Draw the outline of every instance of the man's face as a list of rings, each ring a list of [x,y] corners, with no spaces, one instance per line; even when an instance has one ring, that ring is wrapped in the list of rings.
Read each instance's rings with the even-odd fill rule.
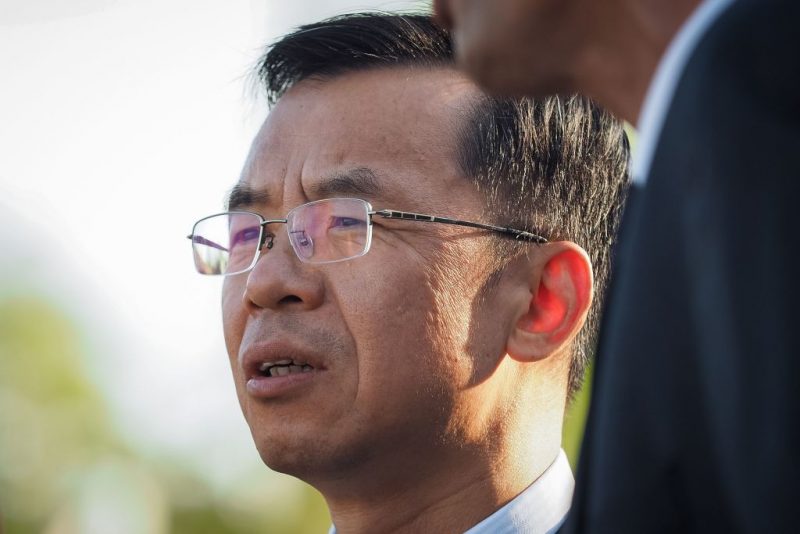
[[[502,389],[486,382],[504,353],[507,334],[514,320],[513,313],[501,305],[503,279],[487,288],[490,239],[486,233],[445,225],[374,218],[372,249],[363,257],[338,263],[303,264],[291,250],[284,225],[269,225],[275,237],[273,249],[265,250],[252,272],[226,278],[222,297],[225,337],[239,400],[261,456],[269,466],[312,482],[362,474],[400,476],[427,464],[444,463],[493,421],[494,393]],[[476,94],[475,87],[450,70],[410,70],[397,68],[343,75],[330,80],[301,82],[278,101],[255,140],[240,183],[257,193],[237,208],[258,212],[268,218],[282,218],[295,206],[322,198],[357,197],[370,201],[375,209],[386,208],[475,220],[483,219],[481,197],[457,168],[455,138],[465,106]],[[266,379],[257,373],[259,363],[284,360],[309,365],[311,372]]]
[[[434,0],[435,14],[444,25],[451,28],[458,62],[470,75],[486,88],[499,94],[540,96],[574,90],[574,74],[584,51],[584,44],[590,40],[593,27],[598,23],[592,9],[594,1],[578,0]]]

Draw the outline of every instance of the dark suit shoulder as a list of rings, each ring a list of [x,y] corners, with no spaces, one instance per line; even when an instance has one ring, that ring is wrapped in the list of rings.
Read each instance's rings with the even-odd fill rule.
[[[735,104],[736,100],[757,111],[761,120],[788,121],[798,122],[800,118],[800,47],[800,2],[780,0],[740,0],[727,9],[704,36],[693,53],[685,69],[676,99],[684,95],[698,100],[698,112],[714,112],[707,104],[725,97],[728,105]]]
[[[720,16],[694,49],[678,84],[660,135],[645,189],[637,192],[626,211],[617,266],[601,338],[589,424],[582,454],[575,504],[568,526],[574,532],[795,532],[800,473],[800,361],[797,335],[800,295],[800,237],[796,215],[800,188],[800,87],[797,50],[800,39],[800,7],[793,1],[739,0]]]

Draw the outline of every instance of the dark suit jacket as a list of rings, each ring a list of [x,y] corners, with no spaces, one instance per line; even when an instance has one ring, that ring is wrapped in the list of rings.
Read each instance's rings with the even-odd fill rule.
[[[800,3],[796,0],[739,0],[720,16],[696,47],[679,82],[654,157],[646,187],[632,195],[623,223],[615,275],[601,337],[592,402],[572,510],[563,531],[574,533],[733,532],[800,532],[800,217]]]

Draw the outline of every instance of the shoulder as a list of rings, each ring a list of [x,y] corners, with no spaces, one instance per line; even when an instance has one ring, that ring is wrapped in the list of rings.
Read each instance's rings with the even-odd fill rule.
[[[737,101],[746,101],[761,108],[761,113],[772,111],[784,116],[789,113],[797,117],[800,106],[796,96],[800,90],[800,30],[800,3],[793,0],[737,0],[727,9],[712,26],[700,42],[687,65],[680,88],[691,97],[713,108],[715,103],[731,105]]]
[[[797,31],[797,26],[800,21],[800,4],[793,0],[734,0],[709,29],[699,48],[707,52],[719,52],[729,50],[750,50],[756,53],[760,52],[762,47],[767,47],[767,51],[789,54],[792,50],[796,51],[800,38]]]
[[[696,46],[677,85],[659,144],[659,167],[673,170],[680,169],[687,180],[705,172],[728,170],[744,173],[745,167],[770,157],[783,161],[797,150],[800,127],[800,53],[800,2],[784,0],[738,0],[722,13]],[[797,171],[794,163],[782,165],[785,170]],[[765,157],[753,158],[754,152]]]

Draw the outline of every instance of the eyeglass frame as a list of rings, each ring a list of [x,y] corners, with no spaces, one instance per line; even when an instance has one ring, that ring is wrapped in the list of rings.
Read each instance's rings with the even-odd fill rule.
[[[272,249],[275,235],[265,231],[267,224],[288,224],[289,214],[298,209],[309,205],[332,200],[357,200],[365,204],[369,218],[368,223],[368,236],[372,236],[373,216],[379,216],[385,219],[419,222],[430,222],[468,227],[492,231],[500,234],[512,236],[514,239],[539,244],[549,243],[547,239],[537,234],[516,228],[417,213],[388,209],[374,210],[370,202],[363,199],[351,197],[333,197],[304,203],[294,207],[287,213],[287,217],[282,219],[268,219],[255,212],[244,210],[237,210],[221,212],[201,218],[194,223],[192,233],[185,237],[191,240],[193,245],[195,236],[193,231],[201,222],[216,217],[233,214],[247,214],[257,216],[261,221],[259,225],[259,240],[251,264],[245,269],[231,273],[221,273],[217,276],[229,276],[246,273],[254,268],[266,243],[267,250]],[[365,255],[371,249],[371,239],[368,238],[365,250],[362,254],[339,259],[319,262],[309,261],[302,258],[292,246],[293,253],[304,263],[317,264],[334,263],[354,259]],[[212,243],[200,243],[210,247]]]

